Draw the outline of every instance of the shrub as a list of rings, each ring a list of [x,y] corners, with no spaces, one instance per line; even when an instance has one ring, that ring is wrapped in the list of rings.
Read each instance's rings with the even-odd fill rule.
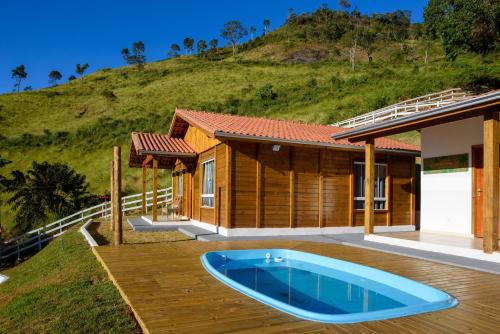
[[[277,97],[277,94],[274,92],[273,87],[271,84],[266,84],[258,89],[256,93],[256,97],[262,101],[266,101],[273,100]]]

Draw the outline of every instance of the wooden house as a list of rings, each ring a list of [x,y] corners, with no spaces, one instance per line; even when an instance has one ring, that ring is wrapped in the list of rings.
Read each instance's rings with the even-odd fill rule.
[[[226,236],[338,233],[362,231],[364,223],[365,189],[364,184],[364,143],[351,143],[346,140],[334,140],[331,136],[346,130],[337,127],[278,120],[176,109],[168,134],[133,133],[129,165],[146,169],[147,167],[172,169],[173,196],[181,209],[181,214],[194,224]],[[385,138],[377,138],[375,142],[374,202],[374,228],[381,231],[400,231],[415,230],[415,157],[421,153],[418,147]]]

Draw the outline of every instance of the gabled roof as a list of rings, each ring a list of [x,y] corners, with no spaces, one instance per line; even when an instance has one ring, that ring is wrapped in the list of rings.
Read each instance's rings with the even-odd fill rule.
[[[475,117],[483,115],[489,112],[498,112],[500,107],[500,90],[495,90],[463,101],[417,113],[404,117],[358,128],[351,129],[342,133],[333,135],[333,139],[342,140],[348,139],[351,142],[356,142],[363,141],[367,138],[402,133],[409,131],[422,129],[427,127],[451,122],[463,119]]]
[[[239,140],[263,141],[287,144],[306,145],[325,147],[355,148],[360,149],[364,147],[364,143],[351,143],[346,140],[335,140],[331,136],[346,131],[347,129],[324,125],[310,124],[292,121],[279,120],[215,113],[182,109],[176,109],[169,133],[171,137],[182,138],[190,125],[198,128],[212,138]],[[380,138],[375,141],[376,148],[383,150],[394,150],[417,154],[421,151],[419,147],[386,138]]]
[[[142,167],[144,163],[152,164],[148,156],[152,156],[159,161],[159,168],[171,168],[177,158],[192,158],[196,157],[196,153],[190,145],[181,138],[172,138],[165,134],[144,133],[136,132],[131,133],[132,142],[129,159],[129,167]]]

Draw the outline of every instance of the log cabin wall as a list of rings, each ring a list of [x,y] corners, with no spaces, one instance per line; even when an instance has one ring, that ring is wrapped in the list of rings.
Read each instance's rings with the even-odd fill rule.
[[[355,161],[363,161],[363,152],[328,149],[281,146],[278,152],[273,151],[271,144],[260,144],[248,142],[229,142],[232,149],[231,166],[231,221],[229,227],[225,221],[221,226],[233,228],[264,227],[317,227],[362,226],[364,210],[355,210],[353,203],[354,187],[353,166]],[[375,211],[375,225],[382,226],[413,224],[414,206],[414,157],[400,155],[376,154],[376,161],[387,164],[386,192],[387,200],[386,209]]]

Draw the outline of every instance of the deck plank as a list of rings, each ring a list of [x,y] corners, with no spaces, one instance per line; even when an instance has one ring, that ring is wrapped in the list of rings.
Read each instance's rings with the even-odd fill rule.
[[[492,333],[500,329],[500,276],[423,260],[341,245],[285,240],[207,242],[185,241],[166,243],[96,247],[94,251],[133,310],[146,333],[259,333],[263,334],[282,333],[336,333],[340,334],[355,333],[473,333]],[[454,295],[460,300],[459,306],[453,309],[401,318],[346,325],[324,324],[302,320],[276,310],[241,294],[219,282],[204,270],[199,258],[203,253],[215,249],[290,248],[354,262],[390,272],[423,282]]]

